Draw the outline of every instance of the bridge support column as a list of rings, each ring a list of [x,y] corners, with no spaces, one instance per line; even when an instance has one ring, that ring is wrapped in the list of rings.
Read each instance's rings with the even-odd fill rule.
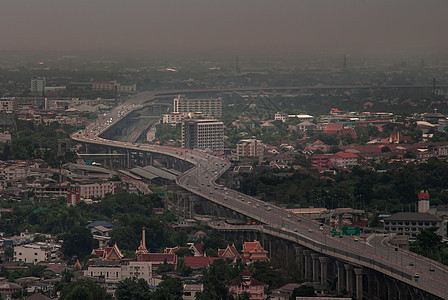
[[[302,247],[296,247],[297,259],[298,266],[299,270],[300,277],[303,278],[304,278],[304,251]]]
[[[346,289],[351,297],[353,294],[353,266],[352,266],[348,264],[344,264],[344,265],[346,272]]]
[[[313,282],[319,282],[319,258],[318,254],[313,253],[312,255],[311,253],[312,263],[312,273]]]
[[[400,299],[410,299],[411,295],[410,297],[409,291],[407,287],[407,285],[403,284],[403,283],[396,280],[394,280],[399,296],[397,297]]]
[[[367,273],[367,293],[380,299],[377,286],[377,279],[374,273],[375,272],[371,270],[367,270],[366,275]]]
[[[328,266],[329,258],[327,257],[319,257],[321,271],[320,269],[321,278],[320,276],[321,284],[322,288],[324,288],[324,290],[327,286],[327,278]]]
[[[344,265],[342,262],[338,261],[336,261],[337,271],[337,290],[338,292],[342,292],[345,288],[346,287],[345,280],[346,278],[344,270]]]
[[[304,250],[304,258],[305,266],[304,271],[305,275],[305,279],[311,279],[311,268],[312,270],[311,261],[311,250]]]
[[[360,300],[363,299],[363,269],[361,268],[355,268],[354,270],[356,277],[356,299]]]
[[[385,277],[384,280],[386,284],[387,288],[387,299],[391,300],[396,299],[398,297],[395,284],[392,281],[390,277]]]

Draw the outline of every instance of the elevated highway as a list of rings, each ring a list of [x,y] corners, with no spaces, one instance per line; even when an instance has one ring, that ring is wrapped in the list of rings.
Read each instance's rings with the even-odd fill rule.
[[[229,161],[203,152],[189,149],[143,144],[135,144],[103,139],[100,135],[121,118],[135,109],[141,107],[144,102],[155,98],[160,95],[168,95],[175,92],[140,93],[96,122],[87,126],[85,130],[76,132],[71,136],[74,141],[90,144],[95,144],[105,147],[127,149],[131,151],[142,151],[167,155],[190,163],[195,165],[176,179],[176,184],[192,193],[258,221],[264,225],[259,227],[260,231],[292,242],[312,250],[320,255],[325,256],[349,265],[347,273],[339,276],[354,276],[352,266],[357,267],[356,278],[361,280],[363,268],[374,270],[391,277],[403,283],[443,299],[448,299],[448,268],[429,259],[401,249],[397,251],[385,241],[383,236],[375,236],[363,242],[359,242],[349,237],[330,237],[330,228],[320,228],[319,223],[299,216],[289,214],[284,209],[230,189],[224,188],[214,182],[230,167]],[[362,280],[360,285],[356,284],[356,290],[361,289],[358,298],[362,295]],[[400,294],[399,299],[409,299]],[[418,274],[419,279],[414,278]]]

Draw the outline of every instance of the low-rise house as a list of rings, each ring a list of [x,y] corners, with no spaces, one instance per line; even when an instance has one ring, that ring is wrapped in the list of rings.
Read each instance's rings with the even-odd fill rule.
[[[231,284],[229,286],[228,290],[230,295],[236,299],[244,293],[248,293],[251,300],[263,300],[268,298],[264,291],[265,284],[257,280],[252,277],[252,273],[246,270],[241,273],[241,279],[240,277],[233,279]]]
[[[0,294],[2,299],[14,299],[13,295],[18,292],[22,290],[22,287],[18,284],[10,282],[0,282]]]
[[[291,295],[295,288],[302,286],[300,285],[302,284],[294,283],[289,283],[277,289],[273,290],[272,291],[269,299],[272,300],[289,300]]]
[[[203,290],[203,284],[189,284],[185,283],[184,285],[183,283],[183,295],[182,299],[185,300],[194,300],[196,297],[196,293],[204,291]]]

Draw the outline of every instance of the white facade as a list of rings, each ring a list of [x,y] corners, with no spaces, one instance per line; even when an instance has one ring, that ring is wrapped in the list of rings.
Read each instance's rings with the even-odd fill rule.
[[[422,230],[433,227],[437,227],[440,231],[441,228],[446,236],[446,232],[442,226],[440,226],[444,224],[441,219],[435,216],[431,215],[427,213],[411,213],[401,212],[395,214],[388,218],[384,219],[384,230],[390,233],[395,233],[399,235],[407,235],[411,237],[416,237]]]
[[[104,261],[94,265],[90,265],[84,272],[84,276],[89,277],[97,277],[104,276],[105,283],[109,285],[117,284],[121,280],[128,278],[136,277],[138,279],[143,279],[149,283],[147,284],[151,284],[152,274],[152,268],[150,262],[127,261],[117,262]]]
[[[152,263],[150,262],[127,261],[122,265],[122,266],[122,277],[123,279],[132,277],[136,277],[138,279],[143,279],[148,282],[149,285],[151,283],[152,273]]]
[[[172,113],[168,114],[163,114],[162,117],[162,123],[167,124],[173,124],[180,123],[182,120],[184,116],[182,113]]]
[[[59,252],[60,245],[56,244],[38,243],[34,243],[32,244],[28,244],[20,246],[16,246],[14,249],[14,261],[19,262],[31,263],[36,264],[42,261],[53,261],[59,259],[60,255],[60,250]]]
[[[80,197],[83,198],[102,198],[108,193],[114,193],[114,182],[112,181],[107,181],[103,182],[100,182],[88,184],[81,184],[80,187]]]
[[[117,262],[113,264],[109,264],[106,261],[104,265],[90,265],[87,270],[84,270],[84,276],[89,277],[100,277],[104,276],[105,283],[108,284],[115,284],[119,281],[123,279],[121,266],[119,262]]]
[[[25,166],[12,166],[8,167],[0,168],[0,178],[4,180],[11,181],[17,181],[21,179],[23,179],[27,177],[27,167]]]
[[[195,120],[191,119],[192,120],[183,120],[182,125],[182,147],[191,149],[195,149],[208,150],[218,152],[224,152],[224,126],[223,122],[211,119],[199,119]]]
[[[264,148],[263,144],[261,140],[253,139],[244,139],[246,140],[241,140],[239,144],[237,144],[237,158],[238,160],[243,157],[259,157],[261,161],[263,157]]]
[[[0,112],[8,113],[12,113],[15,112],[15,99],[14,97],[8,98],[4,97],[6,98],[0,98]]]
[[[45,77],[32,77],[31,82],[31,86],[30,91],[31,89],[31,94],[39,96],[43,96],[46,84],[46,80]]]
[[[173,99],[173,113],[195,113],[199,112],[205,115],[210,116],[214,118],[220,118],[222,114],[222,98],[195,98],[191,99],[187,98],[183,95],[180,95]]]
[[[277,112],[274,117],[275,120],[279,120],[283,122],[285,122],[287,120],[288,116],[287,114],[281,112]]]

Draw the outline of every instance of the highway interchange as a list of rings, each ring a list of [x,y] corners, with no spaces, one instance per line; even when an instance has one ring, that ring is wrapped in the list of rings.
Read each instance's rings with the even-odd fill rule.
[[[230,161],[199,151],[188,149],[147,144],[137,144],[104,139],[100,135],[132,111],[142,108],[145,102],[150,101],[161,95],[173,94],[173,92],[147,92],[138,94],[113,110],[102,116],[95,122],[88,125],[85,129],[72,134],[72,139],[79,142],[95,144],[138,151],[145,151],[163,154],[178,158],[191,163],[195,166],[177,178],[176,184],[193,193],[245,215],[264,224],[268,228],[276,231],[278,236],[296,242],[323,254],[359,266],[364,266],[376,270],[435,295],[443,299],[448,299],[448,268],[429,259],[401,249],[397,250],[386,242],[389,237],[376,234],[355,241],[353,237],[346,236],[342,238],[330,236],[330,228],[321,228],[319,223],[309,219],[290,214],[281,208],[214,183],[224,172],[230,168]],[[414,277],[415,273],[419,275],[418,283]]]

